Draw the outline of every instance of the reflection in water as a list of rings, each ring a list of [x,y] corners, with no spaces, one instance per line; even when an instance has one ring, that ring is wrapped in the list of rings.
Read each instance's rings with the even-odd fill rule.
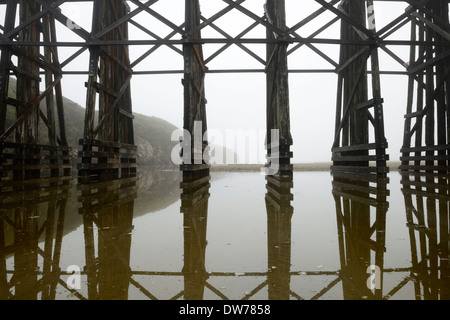
[[[57,286],[61,286],[78,298],[85,299],[75,288],[71,288],[66,281],[69,274],[60,268],[61,247],[65,233],[65,224],[67,204],[72,189],[71,180],[56,180],[48,186],[22,186],[15,184],[10,186],[2,184],[0,220],[1,299],[32,300],[40,299],[53,301],[56,297]],[[83,217],[86,265],[84,271],[88,278],[88,299],[127,299],[130,279],[130,254],[133,211],[133,203],[136,196],[136,178],[125,179],[79,186],[79,201],[81,205],[79,212]],[[13,254],[13,270],[7,270],[6,259]],[[97,248],[98,256],[95,256],[95,248],[94,225],[98,234]],[[12,275],[8,281],[8,274]]]
[[[306,297],[313,299],[386,299],[406,296],[417,299],[450,299],[449,242],[449,176],[411,175],[403,174],[401,180],[403,196],[395,199],[401,210],[387,214],[390,192],[387,188],[389,179],[383,177],[332,173],[333,198],[320,196],[326,201],[330,220],[337,228],[336,260],[332,270],[318,270],[301,267],[310,257],[308,252],[298,258],[298,248],[292,252],[292,245],[314,251],[318,245],[314,236],[308,236],[307,243],[299,240],[299,225],[320,224],[304,204],[306,194],[295,189],[296,199],[293,203],[293,175],[266,177],[266,194],[261,185],[260,204],[265,200],[266,209],[256,206],[243,194],[235,212],[227,212],[226,219],[239,219],[240,223],[253,224],[255,215],[267,216],[267,230],[259,228],[256,232],[268,232],[262,238],[261,264],[255,264],[257,270],[246,270],[246,265],[238,265],[236,270],[215,271],[227,257],[208,250],[207,241],[211,242],[209,250],[227,242],[212,232],[217,208],[211,207],[210,193],[211,187],[209,169],[183,173],[180,196],[180,171],[173,175],[158,174],[89,185],[77,185],[68,180],[55,180],[45,185],[1,184],[0,213],[0,299],[132,299],[143,294],[145,298],[158,299],[167,288],[172,299],[200,300],[210,298],[224,298],[285,300]],[[156,250],[157,254],[139,258],[141,265],[132,260],[133,242],[145,252],[150,252],[148,243],[140,243],[132,233],[135,227],[149,233],[146,226],[156,221],[167,225],[180,251],[166,254],[184,256],[175,267],[159,263],[155,272],[152,264],[165,249]],[[401,219],[401,230],[409,230],[410,244],[402,245],[401,250],[407,250],[408,265],[396,268],[397,261],[389,261],[390,242],[386,240],[386,229],[392,234],[399,232],[389,222],[393,216]],[[67,280],[71,275],[65,268],[73,263],[81,269],[82,289],[72,289]],[[156,238],[157,245],[162,247],[171,237]],[[237,187],[253,173],[244,173],[242,180],[235,181]],[[309,283],[320,282],[313,292]],[[180,222],[178,231],[174,224],[173,216]],[[294,217],[294,204],[300,205]],[[252,238],[255,234],[250,232],[243,237]],[[241,209],[253,213],[249,215],[242,214]],[[179,208],[183,215],[182,229]],[[180,200],[180,206],[170,206]],[[267,244],[267,257],[264,251]]]
[[[333,172],[333,194],[336,206],[341,272],[344,299],[348,300],[363,299],[381,299],[383,290],[383,271],[385,247],[386,215],[388,208],[387,197],[390,193],[387,189],[388,178],[375,175],[354,175],[346,173]]]
[[[136,177],[89,184],[75,184],[68,178],[54,178],[29,182],[0,182],[0,299],[53,300],[64,291],[69,297],[81,299],[127,299],[130,283],[145,293],[145,288],[131,278],[130,255],[134,213],[140,215],[166,207],[177,200],[179,172],[148,172],[139,176],[139,184],[145,184],[141,191],[142,196],[136,209],[134,205],[138,188]],[[61,267],[61,259],[63,239],[81,226],[82,236],[68,247],[82,245],[85,261],[69,259],[81,271],[77,274],[88,280],[81,285],[87,284],[87,288],[72,288],[68,281],[72,273]]]
[[[449,206],[450,196],[449,175],[415,174],[404,174],[401,178],[402,190],[405,201],[406,215],[410,238],[412,261],[412,272],[411,277],[414,281],[415,296],[417,300],[435,300],[439,299],[446,300],[450,299],[450,295],[449,236]]]
[[[286,175],[266,176],[266,186],[267,192],[265,196],[267,213],[268,271],[267,277],[268,285],[268,296],[269,300],[289,300],[291,293],[290,287],[291,247],[291,220],[293,213],[293,208],[291,204],[293,197],[291,190],[293,184],[292,173]]]
[[[109,300],[126,300],[128,296],[128,287],[131,280],[130,255],[131,243],[131,235],[133,228],[133,212],[134,200],[137,196],[136,178],[125,178],[106,182],[78,185],[81,193],[79,199],[82,205],[80,212],[83,217],[86,265],[85,269],[88,283],[88,296],[90,300],[96,299]],[[98,232],[98,258],[95,254],[95,248],[94,225]]]
[[[184,276],[184,298],[187,300],[202,300],[208,275],[205,268],[205,254],[207,242],[207,226],[208,204],[210,181],[209,169],[195,171],[187,171],[183,172],[183,179],[181,186],[183,191],[181,195],[181,211],[183,214],[184,250],[184,266],[182,272]]]
[[[184,290],[172,298],[177,299],[182,296],[187,300],[204,300],[205,287],[222,299],[229,299],[220,290],[209,282],[210,277],[235,277],[237,273],[233,272],[216,272],[206,270],[205,262],[206,258],[208,205],[210,182],[209,169],[190,172],[183,172],[181,203],[181,211],[183,215],[184,253],[184,264],[182,272],[184,279]],[[246,292],[243,299],[247,300],[258,294],[266,285],[268,289],[268,299],[273,300],[282,300],[289,299],[291,294],[290,286],[291,248],[291,221],[293,210],[291,203],[293,196],[290,189],[293,185],[292,173],[281,176],[267,176],[267,192],[265,197],[267,213],[267,236],[268,258],[268,271],[258,273],[252,272],[239,274],[241,278],[260,276],[267,277],[267,280],[258,285],[254,290]]]
[[[1,183],[0,236],[0,299],[19,299],[34,300],[38,298],[38,294],[42,293],[42,299],[54,299],[56,294],[56,287],[59,281],[59,263],[63,233],[66,204],[70,188],[70,180],[64,179],[60,180],[53,180],[45,187],[28,184],[22,184],[14,182],[10,184]],[[8,275],[6,261],[9,255],[13,255],[14,263],[14,270],[8,282]],[[38,244],[44,240],[44,249],[40,248]],[[37,264],[40,259],[44,260],[41,267]]]

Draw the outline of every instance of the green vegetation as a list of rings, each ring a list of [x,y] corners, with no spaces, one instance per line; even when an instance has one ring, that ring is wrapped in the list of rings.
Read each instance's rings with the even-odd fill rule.
[[[176,143],[171,141],[171,136],[176,127],[170,123],[160,118],[147,116],[135,113],[134,125],[135,143],[138,147],[138,163],[141,165],[172,165],[171,152]],[[79,146],[79,141],[83,136],[85,108],[64,97],[64,111],[66,126],[66,134],[69,146],[72,147],[74,157],[76,157]],[[14,107],[8,107],[7,114],[7,128],[11,125],[16,117]],[[45,124],[41,120],[40,133],[40,142],[46,144],[47,130]],[[16,84],[15,79],[11,79],[9,94],[11,97],[15,97],[15,88]],[[42,109],[45,114],[45,100],[42,105]]]

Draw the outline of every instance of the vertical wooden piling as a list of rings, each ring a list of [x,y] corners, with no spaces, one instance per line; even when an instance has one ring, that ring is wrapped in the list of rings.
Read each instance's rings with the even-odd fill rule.
[[[0,63],[0,90],[2,95],[0,99],[0,168],[2,180],[31,180],[45,178],[69,177],[71,173],[70,152],[65,134],[64,112],[61,85],[62,74],[58,58],[56,39],[55,19],[52,13],[41,14],[42,5],[35,1],[7,1],[4,32],[9,32],[9,40],[15,39],[27,45],[7,45],[2,48],[2,55]],[[12,96],[9,91],[11,74],[16,77],[16,95]],[[6,115],[11,113],[13,107],[15,117],[14,122],[6,127]],[[43,123],[47,128],[47,135],[38,132]],[[47,42],[41,55],[41,41]],[[19,17],[19,26],[16,26],[16,12]],[[46,81],[42,81],[41,73],[43,73]],[[46,105],[46,112],[40,109]],[[55,132],[59,125],[59,133]],[[13,56],[17,57],[16,62]]]
[[[348,121],[349,130],[348,145],[360,145],[369,143],[368,130],[368,116],[365,110],[362,111],[357,109],[358,104],[368,100],[367,62],[364,56],[357,58],[353,63],[352,62],[344,72],[344,104],[349,106],[349,123]],[[366,25],[366,10],[364,1],[348,1],[348,15],[362,25]],[[354,29],[353,25],[342,21],[344,28],[342,36],[342,40],[356,41],[361,40],[361,35]],[[360,51],[364,47],[360,45],[348,45],[345,49],[345,59],[348,60]],[[362,155],[368,155],[367,150],[362,150],[358,152]],[[366,165],[369,163],[362,160],[361,165]]]
[[[270,299],[285,299],[290,297],[291,224],[291,220],[293,213],[293,208],[291,204],[293,197],[291,190],[293,186],[293,166],[290,162],[294,154],[289,150],[293,143],[291,132],[290,111],[289,82],[287,52],[288,43],[284,32],[287,30],[286,21],[286,8],[284,0],[267,0],[265,7],[266,20],[275,28],[266,28],[266,37],[268,41],[266,47],[266,150],[267,154],[266,175],[266,186],[267,192],[265,197],[267,216],[268,267],[270,271],[268,275],[268,294]]]
[[[376,33],[373,1],[348,0],[341,3],[340,10],[347,17],[341,21],[341,40],[345,41],[341,46],[339,67],[337,68],[338,76],[338,88],[336,114],[335,137],[332,150],[333,170],[364,173],[373,173],[379,175],[386,175],[388,171],[387,164],[388,157],[386,153],[387,143],[384,127],[383,104],[378,56],[378,48],[369,44],[365,45],[364,41],[369,40]],[[372,90],[373,98],[369,100],[369,94],[367,65],[369,56],[371,60],[371,66]],[[370,123],[373,127],[375,141],[371,143],[369,133],[371,128]],[[369,111],[373,108],[373,114]]]
[[[266,77],[267,89],[266,129],[267,127],[266,142],[267,155],[268,161],[267,166],[271,166],[279,164],[279,169],[278,174],[282,175],[291,173],[292,167],[289,160],[293,157],[290,147],[293,143],[290,127],[289,83],[287,56],[287,49],[288,43],[283,41],[285,40],[285,34],[275,32],[267,27],[267,38],[269,42],[267,45],[267,54]],[[286,9],[284,0],[268,0],[265,7],[267,21],[281,31],[286,31]],[[278,130],[278,141],[272,140],[272,130]],[[278,40],[278,43],[273,43],[274,40]]]
[[[36,46],[21,47],[25,54],[18,57],[18,68],[22,71],[17,74],[17,100],[31,103],[35,101],[39,95],[40,87],[39,66],[33,61],[39,58],[40,48]],[[25,120],[21,123],[16,130],[16,142],[24,143],[39,144],[39,108],[33,108],[30,112],[26,112],[29,107],[25,102],[17,107],[16,113],[18,119],[21,115],[25,115]],[[37,20],[19,33],[19,41],[40,42],[40,37],[41,25]],[[19,11],[20,21],[26,21],[40,11],[40,7],[35,1],[20,1]]]
[[[190,141],[191,145],[186,147],[191,150],[183,150],[189,152],[183,155],[183,163],[180,169],[184,171],[204,170],[208,170],[207,158],[203,158],[207,144],[207,138],[205,134],[207,130],[206,104],[205,91],[205,78],[207,70],[204,61],[202,46],[199,44],[191,42],[192,41],[201,39],[201,33],[197,29],[200,23],[200,6],[198,0],[185,0],[185,38],[186,44],[183,45],[184,69],[184,77],[182,81],[184,88],[184,112],[183,127],[186,133],[190,134],[190,139],[184,142]]]
[[[4,134],[6,130],[6,120],[8,107],[10,103],[8,100],[10,81],[10,71],[11,67],[10,62],[12,51],[9,46],[4,46],[1,48],[0,67],[0,131],[3,135],[0,141],[0,164],[3,168],[0,172],[0,181],[8,178],[13,178],[13,176],[17,174],[15,170],[9,170],[5,169],[5,165],[11,164],[11,160],[6,160],[6,154],[9,149],[6,149],[3,142],[6,138]],[[11,31],[15,26],[17,7],[17,2],[14,0],[8,0],[5,15],[4,28],[5,32]],[[14,39],[11,36],[9,40]]]
[[[39,121],[40,117],[39,110],[37,106],[30,110],[30,104],[37,100],[40,92],[40,86],[39,67],[34,60],[38,59],[40,52],[40,47],[33,46],[22,47],[24,54],[18,57],[18,68],[20,71],[17,75],[17,99],[20,104],[16,106],[16,118],[24,116],[24,119],[15,131],[15,141],[19,143],[30,144],[39,144]],[[28,41],[39,42],[41,25],[37,20],[19,33],[19,41]],[[33,1],[20,1],[19,11],[20,21],[26,21],[40,11],[40,6]],[[35,170],[25,170],[23,178],[27,179],[34,178],[39,178],[39,171]],[[25,159],[23,164],[26,166],[32,166],[37,163],[35,159]],[[21,179],[21,171],[17,170],[20,176],[16,174],[15,179]],[[31,152],[36,154],[36,149]]]
[[[86,108],[84,130],[84,137],[79,141],[82,148],[80,154],[81,162],[78,166],[79,172],[79,182],[84,183],[136,176],[136,167],[137,149],[134,143],[133,120],[130,85],[132,74],[128,49],[127,45],[98,46],[90,47],[89,77],[87,84]],[[128,41],[128,27],[126,21],[105,33],[104,30],[128,13],[128,7],[123,1],[113,0],[100,0],[94,2],[93,12],[92,33],[93,38],[100,33],[100,39],[106,41]],[[95,124],[97,95],[98,97],[98,123]]]
[[[425,5],[423,9],[412,13],[412,37],[418,32],[418,40],[425,41],[434,45],[411,45],[411,59],[408,69],[409,77],[408,102],[405,114],[404,133],[400,170],[406,172],[413,172],[444,173],[449,172],[450,132],[449,101],[450,80],[448,78],[450,74],[450,65],[449,50],[445,43],[449,39],[447,35],[450,31],[449,23],[448,6],[445,2],[435,1]]]
[[[183,172],[183,180],[181,184],[183,191],[181,195],[184,231],[184,267],[183,265],[185,299],[199,300],[203,298],[207,274],[205,268],[206,231],[210,179],[208,159],[205,153],[208,143],[206,134],[207,126],[205,87],[205,78],[207,70],[204,60],[202,45],[193,41],[201,39],[201,33],[197,28],[200,24],[200,5],[198,0],[185,0],[185,34],[183,39],[187,42],[183,45],[184,73],[182,83],[184,87],[184,105],[183,128],[188,136],[184,136],[183,162],[180,167]]]
[[[10,68],[11,48],[8,46],[4,46],[1,48],[0,67],[0,131],[1,133],[5,132],[6,128],[6,118],[8,103],[8,95],[10,75],[9,76]],[[5,15],[4,32],[9,32],[14,28],[16,17],[17,5],[16,0],[8,0]]]

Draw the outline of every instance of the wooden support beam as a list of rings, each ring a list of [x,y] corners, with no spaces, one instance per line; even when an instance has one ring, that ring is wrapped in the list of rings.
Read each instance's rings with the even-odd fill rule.
[[[267,57],[266,76],[267,96],[266,127],[267,131],[266,136],[266,145],[268,162],[267,166],[272,167],[279,165],[279,172],[282,176],[284,171],[289,172],[290,157],[286,158],[280,157],[280,153],[292,154],[288,151],[293,142],[290,126],[289,80],[287,59],[288,53],[286,44],[267,44],[266,51]],[[266,20],[272,26],[267,28],[266,36],[269,41],[282,39],[287,28],[286,23],[286,9],[284,0],[279,1],[269,0],[265,4],[266,16]],[[273,130],[278,130],[278,137],[272,136]],[[278,140],[271,140],[274,138]]]
[[[29,78],[27,74],[33,74],[37,76],[39,73],[39,69],[37,65],[31,62],[25,56],[18,56],[18,68],[25,72],[17,74],[17,98],[19,101],[32,102],[36,101],[40,94],[39,86],[39,82],[34,79]],[[39,143],[39,111],[36,107],[32,110],[28,110],[23,106],[17,107],[17,118],[23,119],[15,129],[16,135],[16,142],[27,143]],[[20,41],[31,41],[40,42],[41,22],[35,21],[25,28],[19,34]],[[39,6],[34,2],[22,2],[19,8],[20,21],[24,21],[30,18],[40,10]],[[39,47],[28,47],[23,49],[31,56],[39,58]]]
[[[203,157],[205,149],[207,146],[207,141],[203,141],[207,128],[205,88],[205,79],[207,70],[204,59],[202,45],[190,43],[183,46],[184,62],[184,78],[182,82],[184,86],[184,112],[183,127],[190,135],[191,150],[196,152],[183,153],[183,163],[180,168],[183,171],[194,171],[207,165],[206,161]],[[200,5],[198,0],[185,0],[185,33],[188,40],[196,40],[201,39],[201,32],[199,27],[201,23]]]
[[[338,74],[338,89],[336,115],[336,123],[335,138],[333,146],[333,159],[335,166],[368,167],[371,161],[376,161],[376,167],[386,167],[386,161],[389,157],[386,154],[387,143],[384,130],[383,101],[381,94],[381,85],[377,46],[372,46],[368,41],[366,45],[341,44],[340,65],[335,69]],[[373,1],[350,1],[342,2],[340,9],[342,18],[341,27],[341,40],[353,42],[363,39],[368,40],[378,38],[375,25]],[[344,157],[340,153],[340,148],[345,148],[349,146],[369,146],[369,129],[373,127],[376,150],[376,156],[369,156],[368,149],[362,149]],[[370,58],[371,67],[372,89],[373,98],[369,99],[367,58]],[[378,173],[382,174],[387,170],[381,169]],[[369,112],[369,108],[373,109],[374,116]]]
[[[448,48],[439,44],[449,40],[448,13],[448,7],[440,2],[434,2],[419,4],[415,1],[408,1],[419,11],[413,13],[411,36],[413,41],[418,34],[419,40],[434,41],[435,45],[431,48],[419,46],[418,51],[415,46],[411,46],[410,60],[412,64],[408,71],[410,77],[408,91],[408,100],[405,117],[403,146],[402,151],[402,165],[400,169],[405,171],[424,170],[449,172],[449,152],[447,146],[450,140],[449,123],[450,125],[448,91],[450,87],[450,61]]]
[[[40,3],[36,1],[28,1],[17,4],[13,2],[7,3],[6,27],[2,37],[17,40],[20,44],[31,41],[38,44],[34,46],[7,46],[2,49],[2,74],[1,78],[6,80],[3,87],[6,91],[2,99],[2,104],[9,103],[16,108],[16,121],[6,129],[4,122],[5,107],[1,107],[2,126],[0,133],[2,144],[14,133],[14,141],[19,144],[39,145],[40,139],[39,127],[41,119],[47,127],[47,137],[50,148],[50,157],[40,156],[38,149],[26,149],[31,153],[21,160],[15,158],[10,166],[2,163],[6,176],[10,178],[10,172],[16,179],[35,179],[41,177],[44,170],[51,168],[51,177],[66,176],[71,175],[69,154],[70,150],[60,153],[55,149],[59,146],[67,146],[65,131],[64,113],[61,88],[62,73],[59,65],[56,41],[56,32],[54,22],[54,17],[41,7]],[[8,97],[7,84],[10,76],[9,69],[17,76],[16,91],[16,98]],[[53,44],[44,47],[44,53],[41,54],[39,45],[41,41]],[[45,77],[44,89],[41,93],[41,68]],[[15,27],[15,19],[17,8],[19,17],[19,26]],[[45,98],[46,114],[41,109],[41,103]],[[17,55],[17,64],[11,59],[11,55]],[[2,148],[2,156],[6,156],[7,149]],[[59,138],[56,133],[57,125],[59,129]]]
[[[79,182],[84,183],[90,183],[96,180],[125,178],[136,174],[136,150],[132,151],[127,148],[123,149],[119,146],[134,146],[134,136],[131,91],[130,86],[132,75],[132,69],[127,45],[117,46],[91,47],[90,53],[89,77],[86,85],[87,89],[84,136],[80,143],[83,148],[81,162],[78,166],[79,172]],[[123,1],[115,0],[107,0],[94,2],[92,31],[88,38],[97,38],[105,41],[128,40],[128,21],[139,12],[147,10],[155,1],[149,1],[144,4],[140,3],[140,7],[129,14],[128,8]],[[98,100],[98,123],[95,125],[96,104]],[[120,154],[126,153],[127,157]]]
[[[9,83],[10,56],[11,52],[10,48],[6,46],[1,47],[0,67],[0,133],[4,132],[6,128],[7,100],[8,95]],[[17,8],[16,1],[14,0],[8,0],[7,5],[5,16],[4,28],[4,32],[8,32],[14,28],[15,21]]]

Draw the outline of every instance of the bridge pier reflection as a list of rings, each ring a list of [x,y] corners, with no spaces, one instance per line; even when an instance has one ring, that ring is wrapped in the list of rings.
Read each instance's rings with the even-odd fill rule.
[[[9,299],[20,300],[37,300],[39,297],[44,300],[54,300],[56,295],[56,287],[60,280],[61,273],[60,266],[61,244],[62,244],[66,204],[70,195],[71,181],[66,179],[55,180],[44,186],[42,181],[38,183],[24,182],[1,182],[0,215],[0,299],[5,300]],[[14,270],[7,270],[7,258],[12,256],[14,260]],[[38,245],[43,242],[43,249]],[[8,274],[13,275],[8,281]]]
[[[338,232],[341,270],[340,275],[342,280],[344,299],[348,300],[365,299],[381,299],[383,292],[383,272],[386,234],[386,215],[389,205],[387,198],[389,194],[387,187],[389,179],[383,176],[375,175],[355,175],[333,172],[333,196],[335,201]]]
[[[291,267],[291,221],[294,210],[292,205],[293,195],[291,191],[293,184],[292,172],[288,172],[284,175],[266,176],[266,187],[267,191],[265,198],[267,213],[267,236],[268,258],[268,272],[267,276],[268,286],[268,296],[269,300],[289,300],[291,293],[290,287],[291,275],[290,271]]]
[[[183,180],[180,185],[183,191],[181,195],[181,206],[180,210],[183,214],[184,257],[184,264],[182,272],[184,276],[184,298],[187,300],[201,300],[203,299],[206,282],[209,276],[205,267],[205,255],[207,243],[207,227],[208,205],[210,182],[210,176],[209,169],[204,170],[190,171],[183,171]]]
[[[164,297],[175,300],[240,299],[244,300],[259,299],[277,300],[302,299],[371,299],[382,300],[400,298],[423,300],[450,300],[449,235],[449,179],[448,175],[404,174],[390,178],[400,177],[406,212],[392,209],[388,217],[389,179],[375,175],[351,175],[333,172],[331,207],[333,228],[337,226],[336,260],[329,270],[306,267],[312,260],[307,250],[299,257],[298,248],[307,248],[310,243],[297,240],[299,223],[310,223],[299,216],[293,216],[294,206],[308,205],[304,198],[299,198],[296,205],[293,201],[293,175],[286,174],[266,176],[265,209],[258,208],[259,219],[267,219],[267,226],[261,224],[257,232],[268,232],[258,243],[256,271],[240,262],[228,270],[214,270],[214,263],[227,263],[225,251],[210,252],[216,248],[216,234],[210,233],[216,220],[211,218],[215,202],[210,202],[211,180],[209,169],[183,172],[181,197],[177,194],[179,179],[178,171],[170,190],[180,202],[179,208],[184,217],[174,239],[181,250],[174,253],[184,256],[174,271],[170,264],[162,266],[159,256],[168,252],[158,247],[156,256],[147,246],[151,240],[159,246],[167,237],[148,239],[149,230],[144,227],[144,248],[149,255],[135,260],[131,255],[133,220],[140,212],[149,213],[148,203],[152,203],[163,195],[152,190],[140,195],[149,202],[136,201],[137,189],[135,178],[117,180],[106,183],[72,185],[71,180],[63,179],[46,184],[22,183],[1,183],[0,206],[0,300],[52,300],[64,298],[110,300],[144,298],[154,300]],[[80,267],[81,288],[72,288],[68,280],[71,275],[67,265],[76,265]],[[397,232],[409,231],[410,249],[403,239],[385,238],[387,229],[398,238]],[[167,218],[169,229],[174,225],[172,219],[182,219],[171,208],[172,216],[159,215],[158,220],[147,220],[153,223]],[[231,211],[227,218],[243,219],[243,215],[233,216]],[[393,257],[399,248],[406,256]],[[160,180],[155,180],[155,186],[160,191]],[[240,236],[231,231],[227,237]],[[142,179],[144,185],[148,185],[150,180]],[[242,192],[231,188],[226,188],[231,192]],[[157,284],[164,280],[164,289]],[[307,241],[317,239],[308,235]],[[226,243],[222,241],[218,244],[223,248]],[[207,251],[208,239],[212,247]],[[249,232],[244,237],[253,237]],[[253,223],[251,219],[243,223]]]
[[[137,196],[136,178],[129,178],[93,184],[79,185],[80,194],[79,201],[83,204],[78,213],[83,215],[86,266],[85,270],[87,277],[88,299],[124,300],[128,299],[128,288],[131,281],[130,254],[133,225],[133,218],[134,200]],[[95,230],[98,234],[97,257],[95,253]]]
[[[440,174],[413,174],[403,173],[401,181],[405,202],[407,226],[409,230],[412,262],[411,279],[415,280],[414,285],[415,296],[417,300],[446,300],[450,299],[449,232],[449,203],[450,199],[449,186],[449,176]]]

